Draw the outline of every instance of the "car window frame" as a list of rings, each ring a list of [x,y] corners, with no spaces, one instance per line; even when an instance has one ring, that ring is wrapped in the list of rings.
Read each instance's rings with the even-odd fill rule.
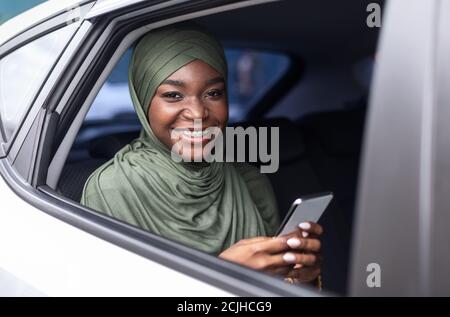
[[[321,296],[327,294],[318,292],[307,284],[301,287],[290,285],[276,278],[220,259],[170,241],[162,237],[156,236],[96,212],[62,196],[45,183],[50,161],[44,153],[52,148],[51,138],[57,131],[66,126],[56,124],[53,115],[61,104],[67,107],[80,106],[88,95],[80,94],[80,90],[93,83],[93,78],[104,70],[105,63],[96,65],[92,68],[80,70],[79,63],[71,63],[70,68],[65,71],[66,78],[61,78],[59,82],[66,81],[64,85],[56,85],[47,103],[47,107],[41,111],[43,119],[38,126],[39,135],[35,163],[31,171],[31,184],[19,181],[15,170],[4,160],[0,160],[0,170],[9,184],[20,197],[45,212],[74,226],[152,260],[193,276],[198,279],[221,288],[231,290],[238,295],[267,296]],[[92,21],[85,21],[93,24],[92,31],[86,37],[86,41],[93,41],[96,45],[95,57],[100,58],[113,55],[122,41],[110,42],[104,31],[111,31],[112,26],[118,26],[114,18],[120,19],[120,9],[114,15]],[[190,1],[187,8],[197,14],[196,10],[205,9],[200,12],[214,12],[220,8],[225,9],[270,2],[266,0],[234,1]],[[190,14],[184,14],[186,5],[176,5],[167,12],[163,12],[157,21],[167,23],[173,23],[180,17],[190,19]],[[93,77],[88,81],[83,81],[84,87],[76,87],[72,79],[82,72]],[[92,59],[78,61],[82,64],[91,63]],[[92,46],[81,46],[81,50],[91,50]],[[80,114],[79,109],[68,115],[74,116]],[[81,59],[87,56],[82,54],[76,57]],[[121,37],[117,32],[113,32],[115,37]],[[127,6],[126,13],[131,12]],[[107,43],[109,50],[104,49]],[[79,71],[73,71],[76,67]],[[91,92],[92,86],[87,92]],[[64,99],[69,95],[70,99]],[[71,90],[67,91],[68,86]]]
[[[85,30],[80,30],[78,27],[69,38],[66,44],[50,68],[46,76],[36,91],[32,100],[23,114],[18,125],[12,135],[7,139],[2,136],[0,143],[0,158],[8,157],[12,163],[16,158],[18,149],[21,147],[28,132],[37,116],[38,109],[45,106],[45,101],[42,97],[43,93],[48,93],[46,90],[56,82],[57,78],[62,72],[68,56],[71,51],[71,45]],[[39,23],[28,28],[24,31],[17,34],[0,46],[0,59],[44,36],[68,26],[78,24],[79,27],[81,17],[76,17],[68,21],[68,16],[72,17],[72,13],[66,10],[50,17]],[[82,2],[80,9],[80,13],[87,12],[94,4],[92,0]]]

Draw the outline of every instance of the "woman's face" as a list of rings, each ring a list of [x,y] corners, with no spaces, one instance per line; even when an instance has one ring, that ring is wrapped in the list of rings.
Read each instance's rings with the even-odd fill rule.
[[[197,160],[203,157],[201,153],[206,144],[213,139],[211,134],[212,128],[224,129],[227,123],[228,115],[228,109],[224,78],[213,68],[201,60],[195,60],[176,71],[163,82],[158,88],[150,104],[148,112],[148,119],[155,136],[171,150],[176,143],[182,148],[177,151],[184,159]],[[193,148],[201,149],[200,153]]]

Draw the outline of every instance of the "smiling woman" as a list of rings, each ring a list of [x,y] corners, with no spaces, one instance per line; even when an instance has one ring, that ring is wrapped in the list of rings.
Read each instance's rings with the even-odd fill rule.
[[[198,161],[202,157],[194,157],[202,155],[203,151],[195,151],[194,147],[203,147],[212,140],[211,135],[212,128],[218,128],[222,130],[225,128],[228,116],[224,77],[208,64],[198,59],[189,63],[175,72],[159,86],[151,102],[148,112],[148,120],[156,137],[160,140],[171,150],[177,143],[179,152],[185,160]],[[195,120],[201,121],[201,127],[196,127]]]
[[[153,233],[158,234],[199,250],[257,269],[284,275],[298,265],[296,271],[302,281],[313,281],[321,271],[319,258],[321,226],[311,223],[306,230],[311,234],[309,238],[299,230],[289,235],[272,239],[279,222],[274,194],[268,179],[255,168],[243,163],[213,162],[176,162],[171,158],[172,146],[181,139],[183,155],[193,152],[187,150],[194,146],[204,146],[212,140],[203,136],[206,130],[195,130],[194,121],[201,120],[202,127],[224,129],[227,123],[228,109],[226,88],[227,72],[225,55],[219,42],[206,31],[195,25],[182,24],[152,31],[140,39],[134,50],[129,70],[129,86],[134,107],[143,128],[139,137],[123,148],[109,161],[95,171],[86,182],[81,200],[82,204]],[[184,131],[174,141],[171,136],[173,130]]]

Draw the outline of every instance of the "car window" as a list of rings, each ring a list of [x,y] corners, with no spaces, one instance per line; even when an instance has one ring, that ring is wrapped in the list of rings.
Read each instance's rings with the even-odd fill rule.
[[[277,81],[281,79],[288,69],[290,63],[290,59],[286,54],[274,52],[270,52],[246,49],[226,48],[225,51],[228,63],[228,71],[229,75],[228,84],[229,108],[229,123],[244,121],[247,115],[252,108],[256,106],[261,97],[270,90]],[[125,115],[129,118],[134,112],[128,88],[128,66],[131,56],[131,50],[128,50],[123,56],[114,69],[101,89],[86,117],[86,121],[101,120],[110,120]]]
[[[48,34],[32,42],[21,47],[0,60],[0,119],[3,137],[6,142],[10,138],[19,124],[24,114],[32,102],[42,84],[60,55],[63,49],[70,37],[76,31],[76,25],[75,24],[61,28]]]
[[[279,29],[265,26],[261,21],[272,13],[272,8],[250,19],[244,34],[240,34],[235,12],[228,13],[216,21],[217,15],[197,21],[214,28],[215,33],[221,34],[223,39],[249,48],[224,47],[228,66],[228,85],[230,123],[245,121],[253,128],[265,127],[276,128],[277,136],[269,146],[277,156],[277,170],[266,175],[275,196],[279,218],[283,219],[293,202],[300,197],[331,191],[334,197],[320,221],[326,233],[322,239],[324,261],[332,260],[332,265],[324,265],[319,285],[325,289],[340,294],[346,294],[350,259],[360,163],[367,108],[367,100],[376,52],[376,36],[369,37],[372,48],[368,47],[367,42],[358,42],[367,31],[361,16],[352,17],[354,27],[344,30],[337,30],[326,18],[320,23],[329,23],[331,33],[321,28],[309,28],[317,19],[311,19],[306,24],[293,13]],[[114,169],[121,164],[122,155],[130,149],[129,144],[139,136],[140,125],[134,112],[128,87],[128,67],[132,51],[127,51],[110,74],[91,107],[68,157],[57,187],[63,195],[83,205],[88,201],[81,199],[87,180],[100,167],[113,158],[117,164]],[[302,12],[293,9],[295,1],[282,4],[274,4],[273,11],[284,17],[287,12]],[[264,104],[260,98],[267,93],[276,96],[264,112],[254,111]],[[255,143],[249,137],[242,152],[249,153]],[[289,55],[268,50],[254,49],[254,47],[276,47]],[[277,110],[277,116],[267,117],[269,106]],[[259,168],[264,164],[251,161],[248,156],[245,161]],[[343,45],[355,36],[355,41],[351,41],[358,49]],[[288,70],[290,74],[303,74],[301,80],[296,76],[284,76]],[[262,113],[260,118],[249,118],[250,113]],[[291,57],[302,61],[296,64],[290,61]],[[340,18],[351,17],[340,11]],[[297,30],[308,30],[308,36]],[[94,192],[91,196],[93,201],[97,198]],[[253,9],[245,14],[252,15]],[[186,136],[195,134],[187,131]],[[144,180],[147,186],[150,178]],[[363,17],[366,11],[360,10]],[[130,170],[136,166],[134,161]]]

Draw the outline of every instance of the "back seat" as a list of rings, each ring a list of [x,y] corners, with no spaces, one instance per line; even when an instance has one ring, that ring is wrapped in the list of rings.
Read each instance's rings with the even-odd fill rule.
[[[272,174],[267,174],[273,186],[277,199],[281,219],[283,218],[293,201],[299,196],[333,190],[332,186],[324,186],[317,175],[311,159],[307,152],[307,145],[299,127],[287,118],[276,118],[255,122],[247,122],[239,125],[245,127],[251,126],[260,127],[279,127],[280,139],[280,163],[279,170]],[[342,294],[346,293],[350,238],[349,227],[349,220],[341,207],[339,199],[334,199],[321,219],[320,223],[324,226],[325,230],[322,240],[322,251],[325,261],[322,275],[325,289]],[[99,166],[114,156],[115,153],[125,145],[138,136],[139,132],[120,133],[101,137],[91,141],[88,148],[91,159],[67,164],[64,168],[60,179],[59,188],[62,194],[76,201],[80,200],[84,184],[90,174]]]
[[[366,108],[362,100],[357,106],[351,109],[322,113],[311,114],[304,117],[297,123],[304,138],[309,160],[315,175],[323,186],[328,188],[335,193],[336,198],[339,202],[346,214],[345,217],[350,221],[349,225],[352,226],[352,223],[355,206],[357,184],[361,151],[363,132],[365,124]]]

